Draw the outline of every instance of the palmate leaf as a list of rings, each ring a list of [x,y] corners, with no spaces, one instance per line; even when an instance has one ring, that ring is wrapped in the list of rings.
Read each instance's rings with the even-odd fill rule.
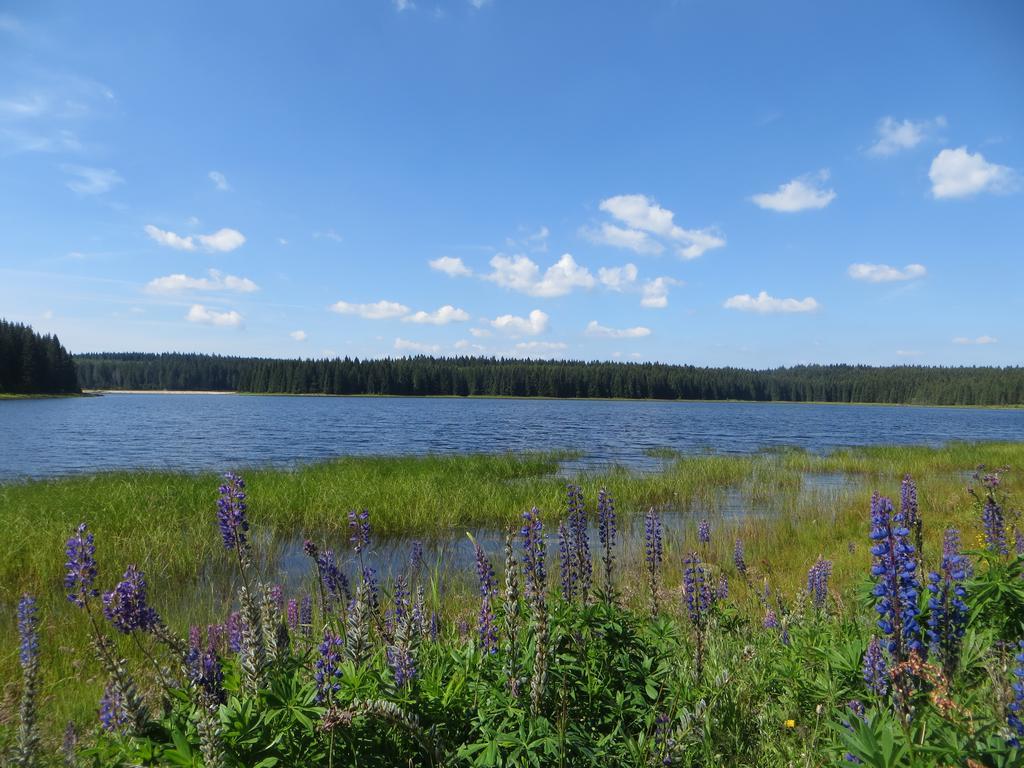
[[[911,750],[895,720],[887,712],[880,710],[871,710],[866,721],[852,715],[848,723],[833,723],[832,726],[838,733],[850,754],[858,758],[865,765],[874,768],[899,768],[903,766],[911,766]]]

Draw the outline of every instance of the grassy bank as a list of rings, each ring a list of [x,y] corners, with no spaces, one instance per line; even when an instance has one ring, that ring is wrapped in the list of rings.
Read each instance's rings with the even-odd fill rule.
[[[897,497],[900,478],[909,471],[917,481],[926,529],[925,558],[935,560],[945,525],[959,526],[969,547],[981,531],[965,490],[968,471],[977,465],[1024,467],[1024,443],[952,444],[943,448],[887,447],[843,450],[823,457],[799,451],[779,451],[750,456],[675,456],[663,450],[664,469],[651,475],[612,470],[577,478],[590,504],[602,486],[615,498],[621,520],[641,514],[650,506],[693,511],[694,517],[666,527],[665,583],[678,587],[683,554],[697,548],[695,517],[709,517],[716,532],[711,544],[701,548],[708,563],[729,564],[735,538],[744,539],[754,587],[734,586],[740,605],[757,606],[751,595],[767,581],[776,592],[792,594],[806,584],[807,569],[819,555],[834,561],[833,588],[846,595],[863,581],[867,554],[867,507],[872,488]],[[145,570],[160,611],[175,629],[225,619],[233,581],[218,569],[224,559],[215,521],[218,476],[163,472],[132,472],[0,485],[0,522],[6,534],[0,541],[0,640],[1,720],[9,720],[16,708],[17,661],[13,614],[18,595],[27,590],[38,596],[45,633],[60,640],[43,647],[44,698],[50,728],[59,728],[69,718],[90,719],[104,680],[87,651],[82,619],[63,597],[63,542],[78,523],[86,520],[96,537],[102,589],[111,588],[129,562]],[[283,544],[307,536],[345,552],[349,509],[369,508],[376,536],[430,536],[464,529],[515,525],[526,508],[539,506],[550,531],[564,515],[565,478],[556,473],[564,454],[387,458],[347,458],[288,471],[272,469],[248,471],[249,515],[261,538],[259,550],[273,557]],[[642,542],[632,541],[619,554],[620,591],[626,604],[643,604]],[[475,608],[458,585],[447,586],[446,619],[471,618]],[[839,490],[818,490],[806,477],[837,473],[849,476]],[[1003,486],[1011,493],[1021,486],[1021,477],[1010,471]],[[666,597],[667,610],[680,611],[677,591]],[[736,497],[754,513],[748,517],[735,514]]]

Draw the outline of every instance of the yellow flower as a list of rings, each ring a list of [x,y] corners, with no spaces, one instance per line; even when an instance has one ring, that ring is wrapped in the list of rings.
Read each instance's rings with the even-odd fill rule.
[[[784,724],[786,728],[790,729],[795,728],[796,723],[794,719],[787,719]]]

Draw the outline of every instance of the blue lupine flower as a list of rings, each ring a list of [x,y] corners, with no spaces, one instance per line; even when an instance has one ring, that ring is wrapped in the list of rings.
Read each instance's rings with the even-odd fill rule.
[[[337,563],[333,550],[324,550],[316,556],[317,571],[330,605],[348,604],[352,598],[349,582]]]
[[[928,588],[930,592],[928,624],[927,633],[931,652],[938,657],[948,677],[955,671],[959,659],[960,645],[967,625],[968,609],[964,599],[968,595],[963,585],[966,578],[967,558],[959,552],[959,532],[953,528],[945,531],[942,559],[939,572],[930,572]]]
[[[85,607],[89,597],[96,597],[99,593],[93,586],[97,573],[94,539],[93,533],[88,533],[86,523],[81,523],[72,537],[67,540],[66,547],[67,560],[65,564],[66,574],[64,584],[70,601],[80,607]]]
[[[658,575],[663,559],[663,548],[662,525],[660,516],[652,506],[645,515],[645,560],[652,592],[656,592]]]
[[[529,511],[524,513],[523,518],[524,523],[520,531],[520,535],[523,553],[522,558],[524,578],[524,593],[527,600],[536,605],[543,601],[547,577],[545,562],[546,554],[546,546],[543,533],[543,526],[538,508],[534,507]]]
[[[683,581],[686,606],[688,615],[692,624],[697,628],[701,628],[706,624],[708,612],[712,605],[713,599],[712,594],[708,581],[708,575],[696,553],[692,553],[685,558]]]
[[[344,646],[344,639],[329,629],[325,629],[322,641],[318,648],[319,654],[316,660],[314,676],[317,688],[317,701],[321,703],[330,703],[334,694],[340,690],[341,686],[340,679],[342,675],[341,663]]]
[[[409,567],[411,572],[416,573],[420,570],[423,565],[424,560],[423,547],[422,541],[414,539],[411,543],[409,557]]]
[[[908,539],[909,533],[901,512],[894,514],[891,500],[876,493],[873,497],[871,513],[872,524],[870,537],[875,543],[872,547],[874,562],[871,571],[877,582],[873,594],[879,598],[875,607],[879,615],[878,626],[889,638],[888,649],[898,663],[905,660],[911,652],[920,652],[924,649],[920,639],[918,599],[920,588],[916,575],[915,549]]]
[[[588,528],[588,519],[582,491],[577,485],[569,484],[567,488],[567,531],[570,551],[574,554],[575,565],[573,571],[578,594],[586,601],[592,586],[593,565],[590,550]]]
[[[497,591],[497,585],[494,570],[482,547],[474,539],[475,559],[481,597],[481,606],[478,618],[478,627],[480,646],[484,653],[492,654],[497,652],[497,628],[494,613],[492,607],[492,600]]]
[[[985,500],[982,512],[982,521],[983,533],[987,550],[993,553],[1004,555],[1008,553],[1004,518],[1002,509],[990,493]]]
[[[242,622],[240,612],[231,612],[226,623],[226,630],[228,647],[231,652],[240,653],[242,648]]]
[[[576,554],[570,538],[569,531],[565,523],[560,523],[558,531],[559,541],[559,562],[560,582],[563,598],[567,601],[571,601],[575,595],[576,587]]]
[[[728,598],[729,594],[729,585],[728,578],[725,574],[721,574],[718,581],[718,584],[715,596],[716,600],[724,600]]]
[[[147,604],[147,586],[144,575],[135,565],[129,565],[121,582],[111,591],[103,595],[103,610],[106,617],[118,631],[127,634],[134,630],[149,631],[158,623],[159,619],[156,611]]]
[[[820,610],[825,606],[827,599],[829,578],[832,572],[832,562],[819,557],[809,570],[807,576],[807,590],[811,597],[816,608]]]
[[[397,623],[401,621],[409,614],[410,606],[410,594],[407,581],[404,575],[400,575],[396,577],[394,584],[394,619]]]
[[[295,631],[299,629],[300,622],[299,619],[299,605],[298,600],[294,598],[290,598],[288,601],[286,615],[286,624],[291,631]]]
[[[702,519],[698,525],[698,541],[703,544],[709,544],[711,540],[711,531],[710,522],[706,519]]]
[[[39,651],[38,640],[38,614],[36,600],[31,596],[25,593],[19,601],[17,611],[17,628],[19,639],[19,661],[26,675],[37,667]]]
[[[224,675],[219,660],[214,652],[209,651],[199,654],[194,663],[190,665],[190,680],[205,696],[210,702],[221,703],[225,700],[225,692],[223,686]]]
[[[247,550],[248,544],[248,535],[249,525],[246,514],[247,508],[244,478],[234,473],[229,472],[224,475],[225,483],[219,487],[218,512],[218,522],[225,549],[237,548],[241,551]]]
[[[871,691],[880,696],[884,696],[888,689],[888,681],[887,666],[881,641],[873,636],[863,657],[863,678]]]
[[[765,629],[777,629],[779,625],[778,618],[775,610],[769,607],[766,610],[762,624]]]
[[[102,729],[110,733],[123,733],[130,722],[130,717],[120,692],[115,683],[109,682],[106,687],[100,701],[99,712],[99,718]]]
[[[373,612],[379,611],[379,594],[376,570],[368,566],[364,566],[362,570],[362,579],[367,587],[367,601],[370,608]]]
[[[662,766],[670,766],[674,763],[673,754],[677,742],[672,736],[671,720],[668,715],[660,711],[655,718],[655,727],[653,743],[653,751]]]
[[[616,543],[616,516],[613,499],[603,487],[599,490],[598,503],[598,520],[599,540],[602,547],[605,572],[605,587],[611,589],[612,572],[614,560],[612,551]]]
[[[411,652],[408,646],[404,644],[388,646],[386,653],[387,659],[393,673],[396,687],[403,687],[412,681],[416,675],[415,663]]]
[[[738,573],[745,578],[747,577],[748,569],[745,559],[745,553],[743,541],[740,539],[736,539],[734,547],[733,558],[734,564]]]
[[[903,479],[901,485],[901,512],[903,513],[905,524],[912,529],[916,527],[919,521],[919,511],[916,485],[910,475],[906,474]]]
[[[1007,718],[1011,733],[1011,738],[1007,740],[1011,746],[1021,747],[1020,738],[1024,736],[1024,723],[1021,719],[1021,715],[1024,714],[1024,639],[1018,642],[1018,654],[1014,657],[1017,664],[1013,670],[1015,680],[1012,685],[1013,693],[1013,699],[1009,705]]]
[[[370,532],[369,513],[367,509],[363,509],[362,511],[350,510],[348,514],[350,537],[350,541],[356,554],[360,554],[365,549],[369,547],[370,537]]]

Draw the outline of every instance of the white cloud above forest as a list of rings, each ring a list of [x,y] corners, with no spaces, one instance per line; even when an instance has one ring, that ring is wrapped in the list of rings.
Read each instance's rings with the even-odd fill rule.
[[[208,308],[201,304],[193,304],[184,318],[188,321],[194,323],[222,327],[241,327],[243,320],[242,316],[236,310],[220,311]]]
[[[849,266],[847,272],[850,277],[857,280],[876,283],[904,281],[912,280],[924,277],[928,272],[922,264],[910,264],[901,269],[884,264],[854,263]]]
[[[491,327],[498,331],[513,337],[539,335],[547,330],[549,319],[549,315],[541,310],[533,309],[526,318],[509,314],[499,316],[490,322]]]
[[[789,298],[776,298],[762,290],[756,297],[748,294],[741,294],[730,297],[724,303],[724,308],[763,314],[778,314],[814,312],[820,308],[820,304],[812,297],[807,297],[803,299]]]
[[[654,199],[642,194],[627,194],[614,196],[601,201],[599,205],[600,210],[610,215],[617,223],[603,222],[597,228],[583,227],[582,234],[593,242],[631,250],[640,254],[659,254],[669,246],[683,259],[694,259],[713,249],[723,247],[727,241],[713,228],[689,229],[676,225],[674,212],[658,204]]]
[[[639,326],[621,329],[617,329],[601,325],[598,321],[592,320],[588,324],[584,332],[588,336],[596,338],[616,339],[639,338],[645,337],[651,335],[651,329],[643,326]]]
[[[963,198],[984,192],[999,193],[1013,191],[1017,182],[1017,175],[1010,167],[987,161],[980,152],[972,153],[964,146],[958,148],[941,150],[932,161],[929,172],[933,198],[940,199]]]
[[[187,291],[224,291],[246,293],[254,292],[260,289],[258,285],[248,278],[222,274],[218,270],[212,269],[208,271],[208,277],[191,277],[185,274],[173,274],[156,278],[147,283],[145,290],[151,293],[165,294]]]
[[[780,185],[775,192],[754,194],[750,199],[760,208],[780,212],[789,213],[826,208],[837,196],[835,190],[823,188],[830,176],[828,169],[823,169],[817,173],[802,176]]]
[[[407,315],[401,319],[405,322],[410,322],[420,324],[444,325],[454,322],[464,322],[470,320],[470,315],[465,310],[449,305],[445,305],[432,312],[420,311]]]
[[[171,231],[161,229],[151,224],[146,224],[143,229],[149,237],[162,246],[178,250],[193,251],[200,247],[212,252],[230,252],[240,247],[246,242],[246,238],[240,231],[230,228],[222,228],[210,234],[203,234],[183,236]]]
[[[369,303],[351,303],[340,299],[328,308],[333,312],[344,315],[352,315],[371,320],[381,320],[397,318],[409,314],[410,308],[400,303],[386,300]]]

